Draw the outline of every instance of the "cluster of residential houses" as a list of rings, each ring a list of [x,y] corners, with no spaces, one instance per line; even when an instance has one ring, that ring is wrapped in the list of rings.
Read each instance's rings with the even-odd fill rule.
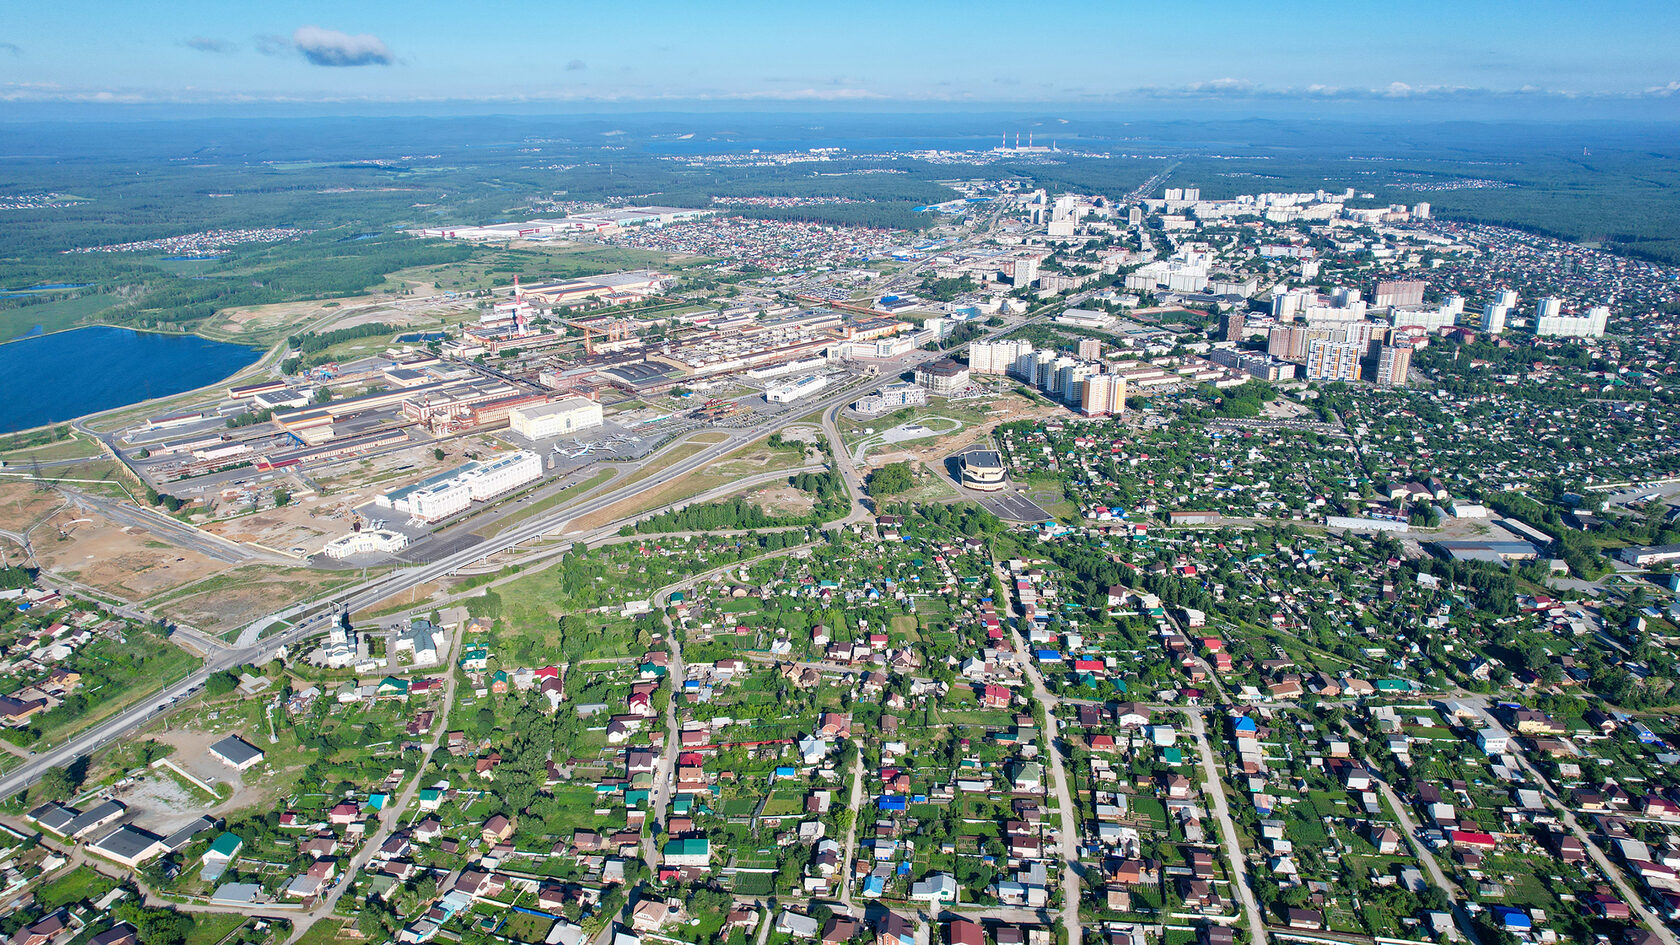
[[[0,660],[0,676],[34,680],[10,693],[0,694],[0,726],[23,727],[35,717],[54,708],[81,684],[82,676],[73,666],[73,656],[79,650],[103,635],[121,636],[126,630],[123,623],[97,611],[85,610],[62,612],[68,603],[58,592],[33,587],[0,591],[0,601],[8,601],[30,613],[45,614],[42,625],[20,633]]]

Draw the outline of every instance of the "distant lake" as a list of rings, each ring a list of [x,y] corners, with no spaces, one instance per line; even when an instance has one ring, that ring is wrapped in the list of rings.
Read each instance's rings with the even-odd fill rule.
[[[194,335],[150,333],[121,328],[93,326],[0,344],[0,432],[9,432],[78,417],[202,387],[230,376],[260,359],[261,349],[208,340]]]

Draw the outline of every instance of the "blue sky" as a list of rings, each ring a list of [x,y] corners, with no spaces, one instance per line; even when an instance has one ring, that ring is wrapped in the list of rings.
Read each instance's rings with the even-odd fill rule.
[[[1439,115],[1680,118],[1680,3],[1615,0],[1609,3],[1485,0],[1390,2],[902,2],[546,2],[531,3],[352,0],[263,4],[238,1],[9,3],[0,24],[0,103],[153,103],[221,105],[435,103],[439,111],[590,104],[733,107],[796,103],[889,109],[936,102],[958,107],[1017,104],[1304,113],[1400,110]]]

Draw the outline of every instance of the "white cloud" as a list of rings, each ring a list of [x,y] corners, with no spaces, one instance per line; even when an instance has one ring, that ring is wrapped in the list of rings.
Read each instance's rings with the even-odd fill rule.
[[[351,34],[310,25],[301,27],[294,32],[291,40],[292,46],[314,65],[332,67],[347,67],[371,65],[391,65],[395,59],[384,42],[372,34]]]
[[[196,36],[182,40],[181,45],[197,51],[209,53],[228,53],[238,50],[238,45],[229,41],[210,37]]]
[[[1174,86],[1153,86],[1136,89],[1136,94],[1154,99],[1255,99],[1278,100],[1282,99],[1343,100],[1416,100],[1609,99],[1632,100],[1680,95],[1680,81],[1638,90],[1605,90],[1586,92],[1575,90],[1537,87],[1532,85],[1501,89],[1482,87],[1450,85],[1418,86],[1396,81],[1377,87],[1350,87],[1316,84],[1299,87],[1268,87],[1248,80],[1225,78]]]

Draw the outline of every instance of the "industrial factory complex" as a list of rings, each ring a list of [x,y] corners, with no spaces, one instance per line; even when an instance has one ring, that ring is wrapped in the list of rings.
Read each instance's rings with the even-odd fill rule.
[[[226,387],[217,400],[149,418],[120,433],[113,446],[158,492],[215,503],[276,482],[300,492],[350,470],[385,470],[349,478],[379,485],[357,493],[353,510],[339,513],[349,530],[292,550],[336,560],[408,554],[432,530],[599,461],[638,459],[700,425],[751,426],[756,412],[777,417],[861,376],[882,375],[880,391],[866,396],[879,409],[974,393],[966,366],[942,358],[899,381],[900,361],[949,332],[951,320],[940,315],[918,323],[888,312],[906,310],[897,298],[867,307],[816,300],[790,305],[786,296],[741,296],[716,309],[686,303],[670,313],[671,276],[640,269],[574,280],[515,285],[480,304],[477,316],[451,331],[401,336],[377,353],[360,352],[349,360],[302,363],[289,375]],[[493,237],[451,231],[455,239]]]

